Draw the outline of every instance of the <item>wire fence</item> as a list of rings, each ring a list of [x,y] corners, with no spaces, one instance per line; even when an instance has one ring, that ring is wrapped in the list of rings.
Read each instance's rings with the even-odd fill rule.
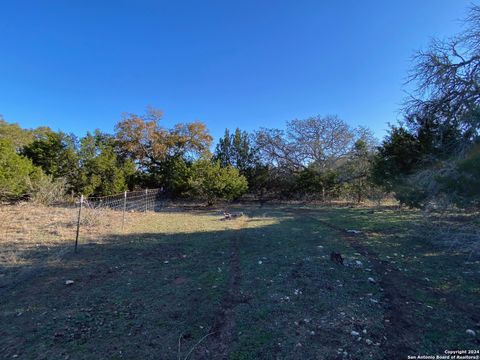
[[[101,241],[107,237],[133,231],[134,226],[146,221],[148,217],[145,213],[159,212],[165,205],[165,198],[162,189],[144,189],[103,197],[73,197],[64,201],[51,204],[47,206],[30,202],[23,202],[15,204],[0,204],[0,288],[21,269],[28,268],[59,259],[67,252],[76,251],[80,245]]]
[[[104,231],[109,229],[110,234],[124,231],[127,220],[127,214],[154,211],[159,211],[163,205],[164,201],[164,194],[162,189],[144,189],[115,195],[100,197],[91,197],[87,198],[82,195],[76,200],[76,206],[78,210],[76,220],[75,251],[77,251],[78,243],[82,229],[90,231],[92,227],[101,227]]]

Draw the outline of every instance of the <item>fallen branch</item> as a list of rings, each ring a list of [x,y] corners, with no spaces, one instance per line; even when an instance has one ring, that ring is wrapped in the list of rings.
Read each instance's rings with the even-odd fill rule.
[[[211,332],[202,337],[190,350],[184,358],[183,360],[187,360],[188,358],[197,346],[205,339],[209,336],[215,333],[216,332]]]

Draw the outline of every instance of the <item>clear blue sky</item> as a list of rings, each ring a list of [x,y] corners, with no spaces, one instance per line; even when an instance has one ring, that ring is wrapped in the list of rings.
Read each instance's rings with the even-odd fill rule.
[[[156,0],[116,1],[89,0],[31,1],[0,1],[0,112],[7,121],[30,127],[44,125],[81,135],[96,128],[110,133],[123,112],[142,113],[148,104],[165,111],[165,125],[196,120],[203,120],[217,139],[226,127],[252,130],[261,127],[283,127],[286,120],[321,114],[336,114],[354,126],[361,124],[371,127],[378,136],[382,136],[389,122],[395,122],[399,117],[398,110],[407,89],[403,86],[413,51],[426,46],[431,37],[446,37],[458,31],[470,1],[457,0],[347,1],[295,1],[229,0],[163,1]]]

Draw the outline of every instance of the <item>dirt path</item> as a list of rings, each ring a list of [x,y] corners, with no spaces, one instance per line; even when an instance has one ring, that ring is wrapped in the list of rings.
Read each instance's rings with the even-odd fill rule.
[[[425,282],[419,279],[408,277],[388,262],[380,259],[377,253],[367,249],[363,245],[360,240],[369,237],[367,233],[357,235],[348,233],[343,229],[339,227],[322,220],[314,219],[323,225],[339,232],[351,245],[356,251],[370,260],[373,265],[376,272],[380,274],[388,274],[392,282],[398,280],[402,284],[413,286],[413,288],[419,288],[424,291],[435,297],[445,298],[447,304],[466,314],[475,322],[480,322],[480,308],[476,307],[472,304],[463,302],[456,296],[433,289]],[[409,289],[404,290],[402,291],[408,291]],[[309,216],[313,219],[315,217]]]
[[[205,341],[204,345],[200,346],[196,354],[195,358],[202,359],[224,359],[228,358],[229,350],[235,336],[236,319],[235,310],[238,304],[248,302],[248,299],[240,293],[240,288],[242,276],[240,261],[240,248],[242,223],[240,223],[236,234],[230,238],[229,245],[229,251],[230,255],[229,262],[229,276],[227,289],[220,306],[215,316],[214,322],[209,332],[212,335]]]
[[[423,333],[423,330],[418,321],[415,309],[416,300],[413,292],[418,288],[418,284],[412,282],[410,278],[405,276],[400,272],[379,259],[377,254],[367,250],[359,241],[355,235],[346,234],[343,230],[336,229],[342,231],[342,235],[351,245],[356,251],[366,257],[372,265],[374,272],[379,276],[378,283],[383,290],[382,305],[385,310],[384,320],[386,333],[386,343],[384,348],[385,354],[388,358],[394,358],[400,354],[413,354],[417,348]],[[329,223],[322,222],[322,224],[331,227]]]
[[[295,215],[307,216],[324,226],[334,230],[351,245],[353,249],[369,260],[378,277],[377,282],[383,290],[382,306],[385,310],[384,320],[387,340],[384,347],[385,355],[389,358],[394,358],[401,354],[407,354],[414,353],[419,343],[424,331],[421,325],[425,319],[417,319],[416,310],[420,304],[417,299],[418,291],[428,293],[430,297],[446,298],[446,304],[462,312],[476,322],[480,322],[480,310],[472,304],[463,302],[453,295],[441,292],[431,288],[421,280],[407,276],[389,263],[380,259],[377,253],[367,249],[363,244],[361,240],[366,238],[366,234],[355,234],[347,233],[345,229],[318,218],[309,209],[290,209],[289,211]]]
[[[367,250],[358,240],[358,236],[347,233],[344,229],[317,218],[309,213],[311,211],[304,209],[292,209],[289,211],[296,215],[307,216],[326,227],[336,231],[359,253],[366,257],[371,263],[375,272],[379,278],[377,282],[383,290],[382,304],[385,310],[385,315],[384,319],[386,334],[386,342],[383,348],[387,359],[392,359],[397,357],[401,354],[410,354],[414,352],[421,337],[421,328],[416,324],[415,317],[415,308],[411,305],[415,302],[407,289],[412,289],[416,286],[410,283],[409,279],[380,260],[376,254]]]

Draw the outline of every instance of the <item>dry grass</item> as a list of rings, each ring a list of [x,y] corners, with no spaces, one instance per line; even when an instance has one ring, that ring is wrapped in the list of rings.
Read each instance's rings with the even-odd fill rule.
[[[10,284],[16,277],[29,271],[34,270],[48,262],[59,258],[65,251],[68,244],[73,244],[75,233],[75,207],[49,207],[24,203],[15,205],[6,205],[0,206],[0,266],[3,270],[0,274],[0,287]]]
[[[59,259],[67,252],[73,250],[78,216],[78,209],[73,206],[46,206],[27,203],[22,203],[14,205],[0,205],[0,268],[4,270],[0,274],[0,287],[10,283],[19,275],[26,273],[25,269],[34,270]],[[80,239],[82,243],[97,241],[106,235],[112,234],[121,230],[122,214],[116,211],[84,209],[82,215]],[[130,221],[139,216],[133,214],[129,216]]]
[[[78,215],[78,209],[74,206],[46,206],[28,203],[21,203],[14,205],[0,205],[0,288],[15,282],[22,276],[59,260],[67,253],[73,251],[76,234]],[[196,211],[194,216],[190,213],[183,212],[174,207],[167,208],[162,212],[143,212],[135,211],[127,212],[124,216],[122,211],[103,208],[95,209],[86,207],[82,209],[79,242],[79,247],[89,243],[102,243],[107,238],[117,235],[140,234],[154,234],[158,233],[169,234],[188,233],[227,230],[240,223],[219,221],[222,211]],[[265,218],[262,222],[247,224],[247,228],[273,223],[273,220]]]
[[[474,258],[478,259],[480,255],[480,230],[479,226],[480,212],[465,212],[452,210],[447,212],[423,212],[423,221],[418,229],[419,233],[433,243],[449,249],[449,251],[456,252],[461,252],[467,254],[469,259]]]
[[[219,350],[223,359],[322,359],[394,359],[399,354],[437,354],[448,348],[478,348],[478,338],[465,335],[466,329],[478,329],[480,261],[471,261],[464,254],[454,253],[423,236],[418,229],[423,220],[418,211],[348,207],[326,207],[282,205],[230,205],[227,210],[248,214],[233,221],[222,221],[222,209],[179,208],[172,205],[155,208],[158,212],[128,212],[122,232],[122,212],[108,209],[84,211],[78,253],[72,255],[76,226],[76,209],[24,205],[0,208],[1,259],[0,272],[4,278],[19,279],[20,269],[36,269],[43,263],[49,264],[14,287],[0,288],[0,358],[59,359],[136,359],[213,358]],[[340,252],[348,265],[360,262],[362,266],[342,266],[332,263],[329,256],[331,251]],[[478,220],[455,216],[450,222],[463,226],[467,223],[478,227]],[[342,229],[358,229],[361,235],[350,236]],[[63,251],[68,252],[61,260],[55,261]],[[405,342],[411,349],[400,351]],[[75,282],[66,286],[67,279]]]

